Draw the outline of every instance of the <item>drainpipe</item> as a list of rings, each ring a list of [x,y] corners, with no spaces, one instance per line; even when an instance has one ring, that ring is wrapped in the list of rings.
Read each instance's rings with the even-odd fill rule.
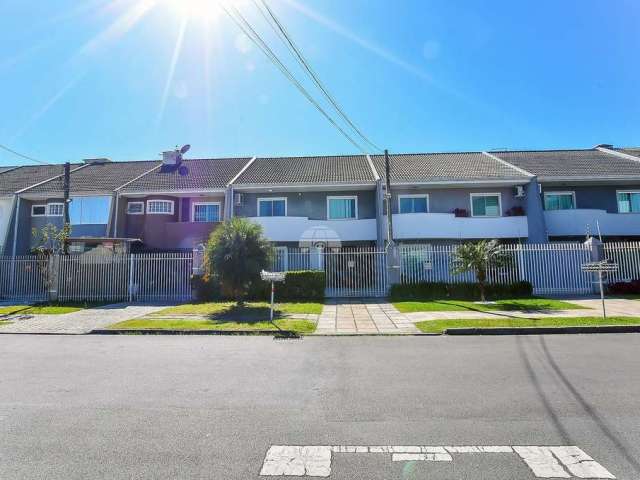
[[[118,238],[118,224],[119,202],[119,194],[120,193],[116,192],[115,197],[115,209],[113,217],[114,224],[113,233],[113,238]]]

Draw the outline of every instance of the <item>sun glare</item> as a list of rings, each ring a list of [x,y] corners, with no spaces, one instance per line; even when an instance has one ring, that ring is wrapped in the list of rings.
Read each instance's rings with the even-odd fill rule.
[[[197,19],[208,20],[219,17],[223,11],[220,6],[223,5],[228,6],[241,4],[241,0],[163,0],[171,9],[177,15],[191,19]]]

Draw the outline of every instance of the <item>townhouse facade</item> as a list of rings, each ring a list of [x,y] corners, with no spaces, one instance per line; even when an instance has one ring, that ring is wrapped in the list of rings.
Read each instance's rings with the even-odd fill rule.
[[[95,159],[72,165],[70,194],[71,250],[81,252],[97,248],[113,251],[180,251],[200,247],[220,222],[234,216],[245,217],[262,226],[265,236],[280,248],[369,246],[383,248],[388,236],[386,197],[390,198],[393,240],[403,243],[448,243],[496,237],[507,242],[583,241],[587,236],[601,236],[605,239],[640,239],[640,149],[601,145],[590,149],[572,150],[391,154],[389,166],[391,192],[387,192],[386,166],[383,155],[358,155],[262,158],[183,159],[167,151],[162,160],[119,162]],[[37,241],[31,233],[47,224],[62,226],[63,177],[62,165],[9,167],[0,170],[0,252],[6,255],[27,254]]]

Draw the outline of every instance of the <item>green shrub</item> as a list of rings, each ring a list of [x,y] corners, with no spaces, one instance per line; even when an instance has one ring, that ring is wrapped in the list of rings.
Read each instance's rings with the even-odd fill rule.
[[[433,299],[478,300],[480,292],[479,285],[475,283],[422,282],[414,284],[397,284],[392,286],[390,290],[390,297],[395,300],[405,299],[417,299],[424,300]],[[520,281],[509,284],[485,284],[485,291],[487,299],[496,299],[529,297],[533,295],[533,286],[528,282],[524,281]]]
[[[191,275],[191,286],[195,301],[211,301],[221,299],[219,283],[211,276],[207,274],[202,275]]]
[[[276,292],[276,301],[287,300],[319,300],[324,298],[325,286],[325,275],[324,271],[314,271],[307,270],[303,271],[290,271],[286,273],[284,282],[275,284]],[[254,290],[256,293],[255,298],[266,300],[270,298],[270,293],[271,283],[262,281],[260,285],[256,285]]]

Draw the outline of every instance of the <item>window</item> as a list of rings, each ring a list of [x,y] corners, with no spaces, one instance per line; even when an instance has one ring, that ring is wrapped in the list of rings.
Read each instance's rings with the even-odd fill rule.
[[[570,191],[565,192],[544,192],[544,204],[545,210],[567,210],[576,208],[575,193]]]
[[[618,213],[640,213],[640,191],[617,191]]]
[[[501,195],[497,193],[471,193],[471,201],[472,217],[497,217],[501,216]]]
[[[258,215],[262,217],[277,216],[286,216],[287,207],[287,203],[286,198],[258,198]]]
[[[128,202],[127,207],[127,214],[132,215],[140,215],[144,214],[144,202]]]
[[[220,222],[220,203],[206,202],[201,202],[199,203],[194,203],[192,209],[192,222]]]
[[[406,213],[428,213],[428,195],[400,195],[398,198],[399,213],[403,214]]]
[[[62,203],[49,203],[47,206],[47,216],[51,216],[54,217],[59,216],[63,216],[64,214],[64,204]]]
[[[111,196],[89,196],[87,197],[73,197],[69,208],[70,220],[72,225],[106,225],[109,219],[111,204]]]
[[[46,205],[32,205],[31,214],[32,217],[36,217],[45,216],[46,214]]]
[[[148,200],[147,203],[147,214],[165,214],[172,215],[174,212],[174,201],[170,200]]]
[[[337,196],[335,197],[327,197],[327,205],[328,219],[332,220],[351,219],[357,219],[357,196]]]

